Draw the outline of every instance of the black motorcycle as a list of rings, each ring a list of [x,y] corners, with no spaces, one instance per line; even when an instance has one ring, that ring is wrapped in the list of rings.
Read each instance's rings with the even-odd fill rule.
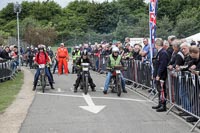
[[[88,93],[89,83],[88,79],[89,73],[90,64],[88,63],[81,63],[82,70],[81,73],[81,77],[80,88],[82,88],[84,93],[85,93],[85,95]]]

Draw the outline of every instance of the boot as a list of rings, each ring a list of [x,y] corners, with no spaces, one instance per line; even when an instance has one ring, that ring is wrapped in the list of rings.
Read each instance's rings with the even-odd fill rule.
[[[161,102],[159,102],[158,105],[154,106],[152,106],[152,109],[159,109],[161,106]]]
[[[158,112],[163,112],[167,111],[166,106],[166,104],[161,104],[161,107],[156,110]]]
[[[36,90],[36,86],[34,85],[32,90],[35,91]]]
[[[35,91],[36,90],[37,82],[34,81],[33,84],[33,89],[31,90]]]
[[[95,89],[96,85],[94,83],[90,85],[92,86],[91,87],[92,91],[96,92],[94,91],[97,91]]]
[[[158,105],[156,106],[152,106],[152,109],[159,109],[161,106],[160,93],[158,90]]]
[[[123,89],[123,93],[127,93],[127,90],[125,89]]]
[[[51,89],[55,89],[52,83],[50,83]]]
[[[107,91],[105,90],[102,92],[105,94],[107,94]]]
[[[74,93],[78,92],[77,91],[78,86],[75,84],[74,85]]]
[[[77,87],[74,88],[74,93],[78,92],[77,91]]]

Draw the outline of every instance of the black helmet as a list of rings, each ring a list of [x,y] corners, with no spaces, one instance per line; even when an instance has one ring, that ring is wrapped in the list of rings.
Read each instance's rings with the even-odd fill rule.
[[[83,55],[87,56],[88,54],[87,50],[83,50],[81,54],[83,57]]]

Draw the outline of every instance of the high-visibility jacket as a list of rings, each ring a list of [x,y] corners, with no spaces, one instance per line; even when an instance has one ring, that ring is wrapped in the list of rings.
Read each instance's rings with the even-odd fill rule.
[[[73,59],[74,60],[75,60],[81,56],[81,53],[79,49],[79,51],[74,53],[76,54],[72,56],[74,57],[72,57]]]
[[[113,67],[117,65],[120,65],[121,57],[119,54],[116,60],[115,60],[112,55],[112,53],[109,57],[111,62],[110,63],[110,67]]]

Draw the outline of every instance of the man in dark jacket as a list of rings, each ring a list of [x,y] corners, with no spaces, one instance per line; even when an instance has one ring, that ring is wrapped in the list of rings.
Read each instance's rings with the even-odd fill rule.
[[[158,93],[158,97],[159,101],[157,106],[154,106],[151,108],[156,109],[157,112],[161,112],[166,111],[166,100],[163,100],[159,97],[161,97],[161,89],[165,90],[164,91],[164,97],[166,98],[167,95],[166,90],[165,81],[167,77],[167,66],[169,61],[169,57],[165,49],[163,49],[163,41],[161,39],[157,39],[155,43],[155,46],[158,51],[158,52],[154,60],[153,59],[154,66],[154,70],[153,77],[156,83]],[[160,80],[163,80],[164,81],[163,88],[161,88]]]
[[[184,65],[184,60],[185,58],[183,53],[182,53],[180,45],[181,43],[177,40],[178,41],[174,42],[173,47],[174,50],[170,61],[169,64],[168,68],[171,70],[174,68],[176,68],[178,66]]]
[[[5,48],[1,53],[1,58],[8,60],[9,60],[13,59],[9,56],[9,47],[7,45]]]
[[[194,71],[200,71],[200,52],[198,47],[196,46],[191,46],[189,52],[192,59],[189,66],[188,66],[190,71],[196,70]]]
[[[134,47],[133,58],[136,60],[142,60],[142,56],[138,53],[141,51],[142,47],[140,44],[135,44]]]
[[[169,42],[165,40],[163,46],[163,47],[167,52],[169,56],[169,59],[171,59],[172,54],[174,50],[173,49],[172,45],[170,46]]]

